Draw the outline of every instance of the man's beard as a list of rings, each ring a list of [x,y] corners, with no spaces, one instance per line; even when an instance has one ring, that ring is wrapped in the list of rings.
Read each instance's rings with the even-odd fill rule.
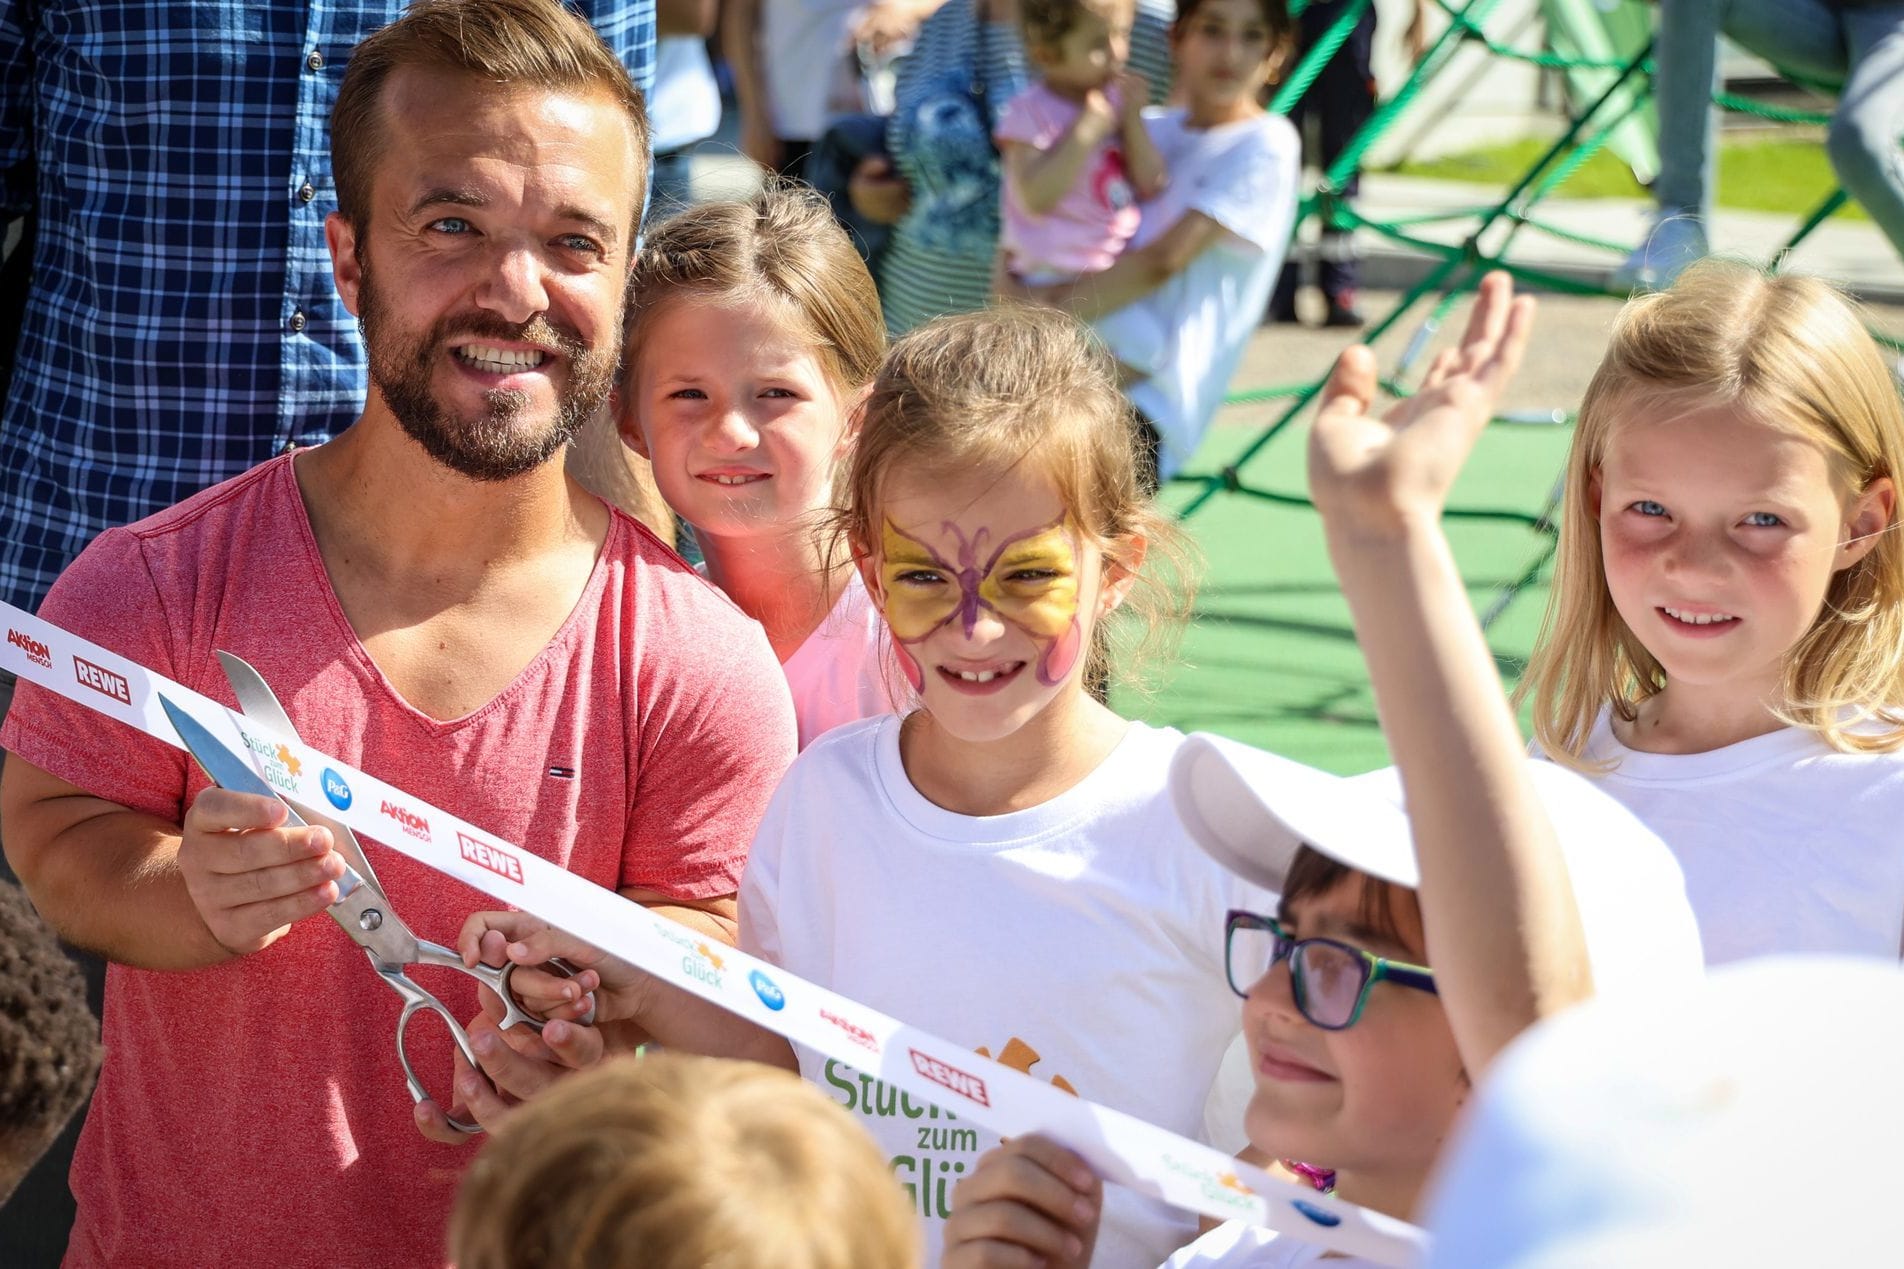
[[[536,469],[560,452],[607,400],[618,364],[618,349],[590,348],[575,335],[561,332],[540,315],[520,325],[476,309],[440,319],[421,337],[401,328],[374,284],[370,263],[361,257],[360,326],[368,355],[370,378],[406,433],[439,463],[468,478],[489,482],[506,481]],[[453,340],[528,342],[557,350],[568,362],[567,382],[558,391],[554,418],[541,430],[521,426],[530,398],[519,390],[492,390],[484,394],[487,410],[475,419],[458,418],[431,394],[432,375],[445,357],[453,357],[448,344]]]

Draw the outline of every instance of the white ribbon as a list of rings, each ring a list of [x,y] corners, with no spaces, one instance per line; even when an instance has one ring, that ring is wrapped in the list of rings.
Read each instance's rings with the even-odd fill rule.
[[[0,603],[9,627],[0,668],[176,747],[183,747],[159,703],[160,692],[252,764],[287,799],[320,809],[358,832],[761,1026],[1007,1137],[1041,1132],[1078,1153],[1108,1180],[1201,1214],[1267,1226],[1315,1245],[1389,1265],[1413,1264],[1426,1248],[1426,1235],[1411,1225],[1277,1178],[1198,1142],[1077,1097],[693,932],[297,740],[11,605]]]

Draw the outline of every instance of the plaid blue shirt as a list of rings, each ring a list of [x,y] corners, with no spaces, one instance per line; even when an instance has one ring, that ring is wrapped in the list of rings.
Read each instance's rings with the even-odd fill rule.
[[[336,204],[329,163],[328,120],[348,54],[363,37],[401,15],[403,2],[173,0],[0,0],[0,222],[32,209],[38,220],[32,282],[13,380],[0,421],[0,598],[33,609],[57,575],[99,531],[145,517],[292,446],[322,442],[361,410],[367,378],[355,324],[335,293],[322,222]],[[648,92],[653,70],[654,0],[577,3]]]

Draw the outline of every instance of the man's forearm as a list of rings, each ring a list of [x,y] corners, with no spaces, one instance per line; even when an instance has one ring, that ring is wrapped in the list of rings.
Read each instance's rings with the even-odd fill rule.
[[[191,970],[234,959],[211,935],[191,898],[177,863],[179,827],[149,815],[122,810],[85,819],[45,839],[44,847],[28,852],[11,845],[29,836],[27,828],[10,817],[4,831],[8,857],[38,911],[66,941],[124,965],[156,970]]]

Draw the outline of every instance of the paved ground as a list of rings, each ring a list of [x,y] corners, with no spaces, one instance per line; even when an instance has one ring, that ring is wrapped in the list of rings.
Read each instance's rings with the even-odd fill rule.
[[[1185,523],[1208,561],[1190,630],[1150,696],[1124,690],[1116,701],[1127,712],[1187,729],[1215,730],[1342,773],[1367,769],[1386,761],[1363,664],[1327,561],[1314,512],[1224,492]],[[1505,677],[1511,682],[1534,641],[1547,596],[1544,579],[1510,595],[1508,588],[1540,556],[1547,539],[1523,524],[1469,521],[1450,524],[1450,534],[1478,612],[1500,609],[1488,632]],[[1574,409],[1597,364],[1619,303],[1608,299],[1544,296],[1533,348],[1504,408],[1538,415]],[[1537,513],[1543,510],[1564,463],[1570,427],[1497,425],[1483,440],[1456,494],[1461,505]],[[1342,332],[1275,326],[1256,334],[1234,385],[1237,391],[1300,381],[1322,374],[1348,340]],[[1206,472],[1223,466],[1287,406],[1257,403],[1225,409],[1192,467]],[[1283,494],[1302,494],[1303,417],[1243,471],[1247,484]],[[1411,322],[1375,345],[1384,371],[1390,370],[1416,328]],[[1873,311],[1881,328],[1904,332],[1904,308]],[[1392,293],[1369,293],[1364,306],[1377,317],[1395,302]],[[1465,304],[1449,316],[1439,340],[1453,339],[1465,318]],[[1180,507],[1192,491],[1176,485],[1165,496]]]

